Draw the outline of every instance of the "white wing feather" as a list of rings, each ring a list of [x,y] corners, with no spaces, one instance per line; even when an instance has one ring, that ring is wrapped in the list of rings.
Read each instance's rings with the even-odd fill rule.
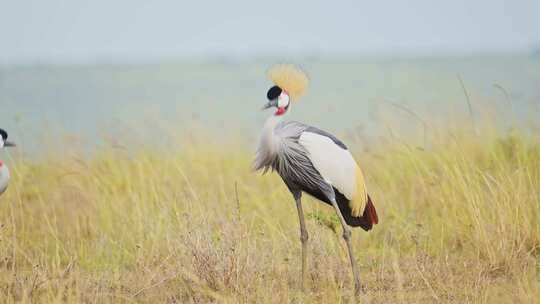
[[[326,181],[342,193],[347,199],[352,200],[356,192],[356,174],[357,164],[349,151],[342,148],[336,144],[331,138],[318,134],[307,131],[304,131],[299,138],[299,143],[308,151],[310,160],[318,171]]]

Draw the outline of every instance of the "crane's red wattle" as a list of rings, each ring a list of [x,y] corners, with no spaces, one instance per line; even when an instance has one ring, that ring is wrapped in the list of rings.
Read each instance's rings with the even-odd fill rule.
[[[280,115],[284,114],[286,110],[285,109],[284,107],[278,107],[278,109],[275,113],[275,115],[279,116]]]

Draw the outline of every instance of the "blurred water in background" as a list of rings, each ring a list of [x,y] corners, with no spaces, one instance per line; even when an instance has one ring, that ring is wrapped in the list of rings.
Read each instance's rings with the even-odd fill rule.
[[[244,133],[253,141],[267,114],[260,111],[270,84],[264,72],[274,61],[261,60],[257,62],[224,62],[188,63],[177,62],[141,65],[78,65],[8,66],[0,67],[0,124],[22,143],[25,151],[33,151],[46,140],[59,134],[76,136],[88,146],[95,146],[108,137],[122,143],[122,138],[134,136],[147,143],[166,141],[175,129],[180,133],[196,125],[226,138],[229,132]],[[423,119],[435,121],[444,118],[452,113],[465,119],[469,116],[465,95],[458,77],[462,79],[473,104],[474,116],[489,110],[496,114],[498,122],[505,126],[513,119],[535,128],[540,117],[540,58],[532,56],[495,56],[493,57],[371,58],[351,60],[307,60],[299,62],[311,77],[311,87],[302,102],[293,104],[291,117],[337,133],[352,132],[375,135],[389,127],[381,122],[381,117],[388,113],[400,118],[393,127],[419,132],[418,121],[410,114],[394,105],[401,105],[414,112]]]

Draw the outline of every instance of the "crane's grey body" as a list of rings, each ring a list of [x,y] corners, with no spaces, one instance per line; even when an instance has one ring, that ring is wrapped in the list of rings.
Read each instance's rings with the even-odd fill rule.
[[[306,132],[316,134],[328,138],[340,149],[347,150],[345,144],[331,134],[318,128],[294,121],[281,121],[281,116],[270,116],[265,124],[254,162],[254,169],[266,172],[272,169],[279,174],[295,198],[299,198],[302,191],[331,206],[332,200],[336,202],[347,224],[354,227],[360,227],[366,231],[371,229],[372,225],[363,217],[353,216],[348,198],[322,175],[313,164],[308,151],[302,144],[300,138]],[[328,157],[333,157],[329,153]]]
[[[6,164],[0,159],[0,195],[4,193],[6,190],[8,186],[10,178],[10,175],[9,170]],[[0,150],[6,147],[13,147],[16,145],[12,142],[10,142],[6,139],[8,139],[8,134],[5,130],[1,129],[0,130]]]
[[[332,186],[328,184],[314,166],[309,158],[309,152],[298,142],[302,133],[314,128],[298,122],[292,121],[280,121],[280,117],[274,116],[270,116],[267,121],[258,147],[254,164],[255,170],[263,170],[264,173],[270,170],[275,170],[282,178],[293,194],[298,191],[309,188],[314,189],[326,189],[327,194],[331,196],[333,192]]]
[[[335,189],[320,173],[312,163],[308,150],[301,142],[301,138],[306,132],[313,133],[329,138],[340,149],[346,149],[345,145],[335,137],[324,131],[295,121],[282,121],[283,115],[272,115],[266,121],[256,154],[254,169],[266,172],[270,170],[276,170],[291,192],[296,202],[300,224],[302,247],[302,284],[304,289],[306,273],[308,234],[303,213],[301,199],[303,191],[334,207],[343,227],[343,236],[346,241],[355,281],[355,294],[360,292],[360,284],[356,262],[352,253],[350,225],[360,226],[367,230],[371,229],[370,225],[366,226],[365,220],[361,217],[352,217],[350,208],[348,204],[349,200]]]
[[[0,195],[4,193],[6,190],[8,186],[10,178],[10,175],[8,167],[0,161]]]

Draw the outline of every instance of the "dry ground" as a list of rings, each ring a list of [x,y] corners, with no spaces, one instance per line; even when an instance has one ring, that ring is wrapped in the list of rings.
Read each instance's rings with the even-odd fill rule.
[[[70,151],[58,151],[36,161],[17,157],[9,162],[13,172],[13,182],[5,195],[0,198],[0,302],[141,303],[352,303],[352,283],[346,251],[333,210],[309,198],[305,201],[310,236],[308,292],[299,291],[300,251],[299,231],[295,206],[286,188],[275,174],[262,176],[250,172],[252,149],[247,145],[236,147],[204,146],[196,142],[185,141],[182,149],[167,152],[140,150],[132,153],[111,147],[91,155]],[[537,138],[516,133],[475,136],[466,132],[448,131],[433,138],[425,150],[396,140],[379,140],[368,149],[351,148],[365,172],[369,189],[379,213],[380,222],[371,233],[353,230],[354,248],[367,294],[357,300],[364,303],[535,303],[540,297],[540,143]]]

